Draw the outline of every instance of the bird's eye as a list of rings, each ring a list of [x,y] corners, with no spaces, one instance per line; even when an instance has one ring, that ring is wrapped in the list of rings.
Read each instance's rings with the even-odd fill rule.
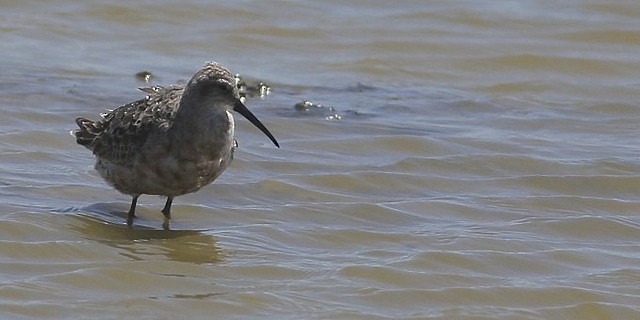
[[[215,89],[225,92],[230,91],[230,89],[231,89],[229,85],[222,83],[216,83],[214,86]]]

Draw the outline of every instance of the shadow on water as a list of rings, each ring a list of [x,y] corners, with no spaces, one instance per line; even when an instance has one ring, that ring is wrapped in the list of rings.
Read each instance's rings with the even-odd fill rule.
[[[205,232],[207,230],[175,229],[181,224],[172,224],[173,229],[166,230],[161,227],[161,221],[141,218],[137,218],[133,226],[127,226],[125,214],[120,207],[113,204],[101,203],[78,209],[73,209],[73,221],[70,225],[71,230],[78,233],[85,238],[97,241],[103,244],[122,250],[121,254],[134,260],[148,260],[163,257],[171,261],[189,262],[199,264],[220,262],[223,258],[221,251],[217,246],[215,237]]]

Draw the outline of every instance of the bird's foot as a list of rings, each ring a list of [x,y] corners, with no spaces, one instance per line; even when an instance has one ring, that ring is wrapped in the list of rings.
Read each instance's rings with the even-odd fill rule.
[[[163,229],[163,230],[168,231],[170,230],[170,220],[166,218],[165,218],[162,225]]]

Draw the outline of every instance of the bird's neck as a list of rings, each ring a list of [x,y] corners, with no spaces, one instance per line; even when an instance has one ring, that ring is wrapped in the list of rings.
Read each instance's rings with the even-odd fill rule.
[[[233,138],[234,130],[234,123],[232,114],[224,108],[220,102],[207,105],[199,103],[189,103],[183,99],[180,107],[177,112],[173,124],[169,130],[173,140],[177,145],[192,146],[213,150],[226,147]]]

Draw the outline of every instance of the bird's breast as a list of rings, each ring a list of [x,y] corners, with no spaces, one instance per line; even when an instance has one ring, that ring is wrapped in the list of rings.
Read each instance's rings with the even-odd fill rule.
[[[217,113],[205,118],[201,118],[193,122],[194,126],[187,129],[183,134],[179,134],[172,144],[181,151],[175,153],[177,156],[175,160],[176,169],[182,173],[186,179],[193,179],[197,180],[197,185],[201,186],[210,182],[221,174],[229,165],[233,157],[234,145],[234,121],[233,116],[228,110],[223,113]]]

